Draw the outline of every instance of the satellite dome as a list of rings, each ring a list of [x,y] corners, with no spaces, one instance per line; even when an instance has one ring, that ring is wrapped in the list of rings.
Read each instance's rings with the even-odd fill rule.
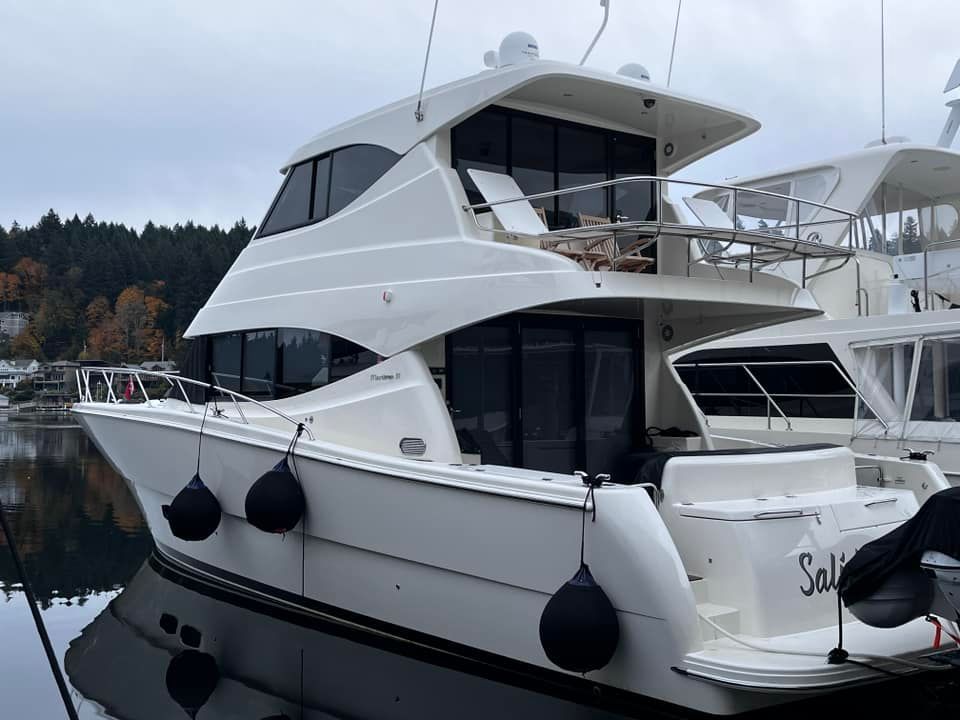
[[[539,59],[539,48],[536,39],[527,32],[518,31],[508,34],[502,41],[499,48],[498,59],[500,67],[528,62]]]
[[[617,73],[634,79],[646,82],[650,82],[651,79],[649,71],[642,65],[638,63],[627,63],[618,69]]]

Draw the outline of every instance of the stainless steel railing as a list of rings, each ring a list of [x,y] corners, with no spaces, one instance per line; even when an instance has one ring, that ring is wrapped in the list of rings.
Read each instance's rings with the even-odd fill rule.
[[[105,387],[106,395],[106,404],[121,404],[121,400],[114,391],[114,382],[119,380],[128,382],[135,381],[134,391],[131,395],[131,401],[138,389],[144,403],[151,403],[151,398],[143,382],[142,377],[162,379],[173,389],[177,389],[185,404],[185,411],[192,413],[197,412],[184,385],[204,388],[229,397],[237,413],[237,417],[242,424],[251,424],[240,403],[250,403],[296,426],[301,425],[299,421],[276,408],[238,392],[216,385],[174,374],[129,368],[109,367],[86,367],[77,369],[76,374],[80,403],[91,403],[98,402],[94,397],[94,387]],[[304,424],[304,430],[311,441],[315,439],[309,427]],[[99,377],[103,382],[93,379]]]
[[[775,409],[786,424],[788,432],[793,430],[790,420],[773,397],[787,398],[804,397],[852,397],[858,399],[875,417],[885,430],[889,430],[889,425],[863,395],[835,361],[827,360],[810,360],[808,361],[767,361],[739,362],[675,363],[675,368],[705,368],[728,367],[741,368],[758,388],[767,401],[767,428],[771,429],[772,417],[771,409]],[[769,393],[750,368],[765,367],[816,366],[817,365],[831,367],[852,391],[851,394],[815,394]],[[743,397],[744,392],[696,393],[691,388],[691,393],[694,397],[701,396],[724,397]]]
[[[854,255],[853,242],[858,214],[829,205],[760,189],[673,179],[657,176],[632,176],[544,192],[524,195],[462,206],[463,211],[472,213],[476,224],[481,230],[511,235],[524,234],[485,226],[478,221],[477,212],[512,203],[544,200],[583,192],[632,184],[644,184],[652,186],[655,217],[650,220],[624,220],[601,225],[550,230],[528,234],[544,242],[552,239],[568,241],[617,234],[645,235],[647,246],[663,237],[678,236],[686,238],[688,253],[687,275],[693,264],[700,262],[748,267],[751,281],[754,270],[771,263],[794,259],[804,259],[803,283],[824,271],[808,276],[806,270],[806,258],[841,258],[846,262]],[[725,227],[690,224],[665,220],[663,210],[666,191],[671,184],[695,188],[728,191],[732,194],[729,226]],[[793,207],[793,221],[788,225],[751,229],[742,227],[740,211],[744,195],[764,196]],[[805,232],[812,228],[820,229],[833,224],[843,224],[848,230],[849,248],[823,242],[822,234],[817,231]],[[804,209],[837,214],[835,219],[801,221]],[[723,247],[718,250],[705,250],[702,240],[718,240]],[[700,241],[701,257],[691,259],[691,244]],[[747,245],[748,249],[737,254],[728,253],[737,245]],[[637,251],[638,246],[635,242],[624,254]]]

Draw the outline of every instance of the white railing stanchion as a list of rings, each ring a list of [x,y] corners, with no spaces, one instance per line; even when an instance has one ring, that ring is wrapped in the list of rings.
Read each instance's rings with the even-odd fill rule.
[[[162,378],[171,386],[178,389],[186,406],[187,412],[196,413],[194,405],[190,400],[185,384],[210,390],[230,397],[243,424],[252,424],[243,408],[242,403],[250,403],[296,426],[302,425],[309,440],[314,441],[316,438],[309,427],[282,411],[241,393],[198,380],[160,372],[126,368],[82,368],[78,371],[87,389],[86,393],[88,402],[93,402],[90,390],[90,376],[95,373],[103,376],[106,381],[108,394],[108,404],[120,404],[119,400],[112,390],[113,380],[118,373],[134,376],[147,402],[149,398],[142,377]]]

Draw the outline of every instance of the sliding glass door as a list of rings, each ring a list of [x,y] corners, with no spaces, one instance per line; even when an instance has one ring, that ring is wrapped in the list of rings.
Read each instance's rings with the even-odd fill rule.
[[[566,473],[584,469],[590,474],[615,473],[623,457],[636,447],[643,428],[642,408],[640,328],[637,322],[518,314],[456,332],[447,338],[448,398],[463,452],[480,453],[482,462]]]

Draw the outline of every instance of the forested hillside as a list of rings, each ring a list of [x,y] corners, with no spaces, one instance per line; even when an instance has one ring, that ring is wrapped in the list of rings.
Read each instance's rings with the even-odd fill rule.
[[[83,220],[76,216],[64,222],[52,209],[33,227],[0,227],[0,309],[29,311],[32,318],[25,331],[8,343],[0,343],[0,356],[48,360],[81,358],[133,362],[159,358],[162,342],[168,358],[177,358],[183,348],[182,333],[251,236],[251,230],[242,219],[228,230],[189,223],[167,227],[148,223],[140,233],[121,224],[96,221],[90,214]]]

